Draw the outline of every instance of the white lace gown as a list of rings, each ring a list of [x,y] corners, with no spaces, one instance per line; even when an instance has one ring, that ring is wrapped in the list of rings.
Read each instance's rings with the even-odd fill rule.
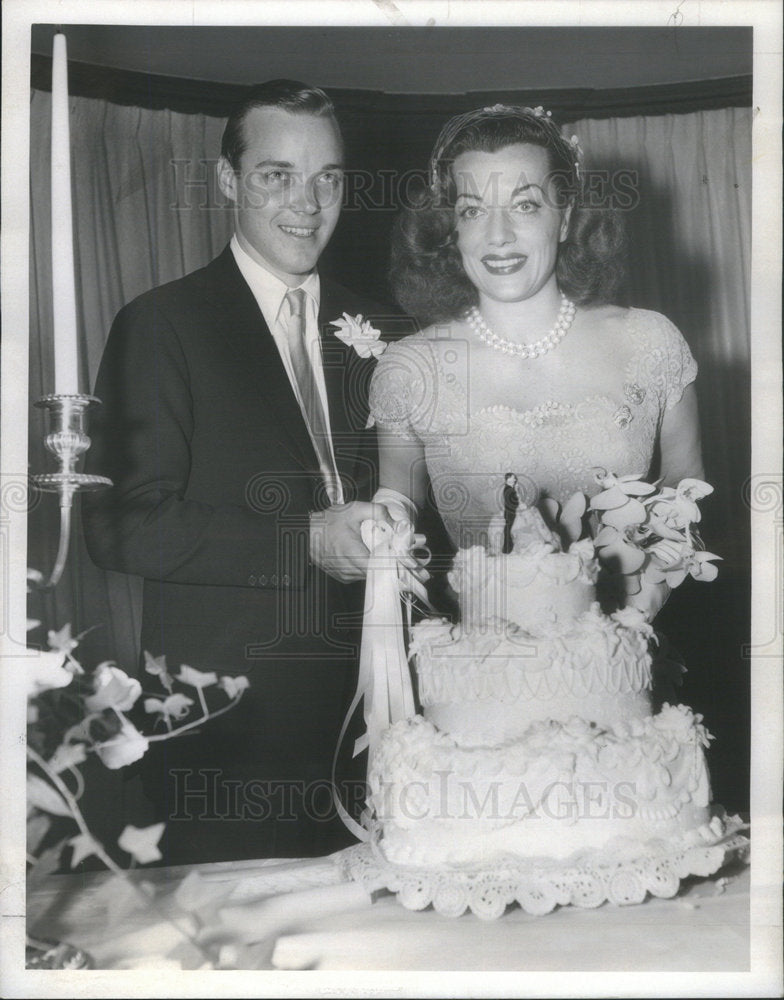
[[[389,346],[377,365],[370,391],[371,411],[378,425],[422,444],[438,510],[454,543],[461,547],[480,542],[490,522],[503,508],[504,476],[511,471],[517,476],[521,495],[528,504],[548,496],[562,503],[578,490],[592,497],[600,488],[595,477],[598,468],[620,475],[649,473],[663,415],[680,400],[685,387],[695,379],[698,369],[686,342],[675,326],[663,315],[642,309],[620,310],[603,343],[586,346],[576,342],[566,357],[558,383],[538,380],[536,367],[520,369],[520,391],[509,396],[509,379],[499,390],[502,400],[493,398],[493,386],[482,385],[469,364],[474,341],[453,336],[448,329],[409,336]],[[536,366],[539,359],[524,362],[504,358],[504,364]],[[563,352],[569,338],[556,349]]]

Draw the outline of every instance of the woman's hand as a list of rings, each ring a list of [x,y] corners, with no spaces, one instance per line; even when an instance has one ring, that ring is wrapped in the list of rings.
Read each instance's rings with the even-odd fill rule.
[[[652,622],[669,597],[671,589],[665,581],[658,583],[653,583],[640,573],[628,575],[622,578],[626,588],[624,607],[635,607],[642,612],[648,622]],[[637,588],[636,592],[631,592]]]

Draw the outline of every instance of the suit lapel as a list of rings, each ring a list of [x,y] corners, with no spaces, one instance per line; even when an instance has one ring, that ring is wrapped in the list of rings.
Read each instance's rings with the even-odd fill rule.
[[[269,413],[269,425],[300,467],[318,476],[318,460],[303,417],[275,343],[251,290],[239,272],[230,249],[226,248],[206,269],[205,296],[208,306],[216,313],[216,329],[234,355],[254,373],[254,381],[259,387],[259,400]],[[341,316],[346,307],[344,290],[322,277],[319,327],[332,438],[338,472],[345,483],[353,482],[357,474],[358,445],[368,420],[368,388],[375,361],[360,358],[354,349],[340,341],[330,323]]]
[[[330,426],[337,467],[344,482],[352,482],[355,476],[359,435],[367,425],[368,413],[367,393],[370,375],[374,366],[371,360],[361,359],[353,348],[343,343],[335,334],[335,327],[330,323],[341,317],[346,304],[341,302],[341,290],[322,277],[321,284],[321,300],[319,312],[319,325],[325,381],[329,405]]]
[[[217,311],[219,335],[227,340],[230,350],[246,365],[256,371],[260,400],[267,408],[276,434],[298,464],[308,471],[318,470],[318,461],[298,403],[291,386],[276,345],[253,294],[237,268],[229,247],[205,269],[209,276],[206,292],[210,306]]]

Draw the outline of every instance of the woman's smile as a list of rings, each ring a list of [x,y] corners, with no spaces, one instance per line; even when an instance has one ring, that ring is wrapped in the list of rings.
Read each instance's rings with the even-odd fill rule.
[[[499,275],[509,275],[517,272],[524,266],[527,260],[527,256],[519,254],[510,254],[504,255],[488,254],[481,258],[483,265],[490,274]]]

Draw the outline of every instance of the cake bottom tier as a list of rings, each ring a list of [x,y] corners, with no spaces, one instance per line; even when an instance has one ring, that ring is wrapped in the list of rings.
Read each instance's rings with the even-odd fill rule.
[[[637,857],[617,856],[612,850],[582,852],[560,862],[549,859],[498,858],[491,866],[437,866],[425,868],[393,864],[385,858],[376,839],[349,848],[334,857],[345,877],[362,884],[368,893],[385,889],[397,894],[399,902],[410,910],[421,910],[431,905],[443,916],[460,917],[468,908],[480,919],[499,919],[510,904],[519,904],[529,915],[544,916],[559,906],[594,908],[606,902],[616,905],[642,904],[648,895],[669,899],[677,894],[682,880],[690,876],[708,877],[734,861],[747,861],[750,841],[739,831],[745,828],[738,817],[728,817],[717,812],[696,839],[679,847],[656,840],[639,847]]]
[[[370,803],[381,832],[379,847],[387,861],[412,865],[486,864],[501,856],[565,858],[580,850],[602,848],[614,842],[629,856],[652,839],[677,842],[710,823],[710,786],[704,751],[712,738],[688,707],[665,705],[659,715],[619,722],[612,727],[597,726],[577,717],[564,722],[549,720],[531,724],[521,737],[493,746],[465,748],[420,716],[396,723],[386,731],[372,759],[369,773]]]

